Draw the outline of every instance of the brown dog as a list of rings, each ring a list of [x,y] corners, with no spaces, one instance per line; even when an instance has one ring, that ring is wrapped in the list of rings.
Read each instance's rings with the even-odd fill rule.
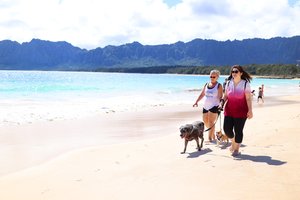
[[[223,144],[226,140],[226,146],[229,142],[229,141],[228,137],[224,134],[223,135],[222,131],[217,131],[216,134],[218,147],[222,142]]]
[[[197,144],[197,148],[199,152],[200,151],[203,145],[204,137],[203,139],[204,123],[201,121],[197,121],[192,124],[188,124],[184,125],[179,128],[181,135],[180,133],[180,137],[184,139],[185,143],[184,144],[184,148],[183,152],[181,152],[182,154],[186,152],[187,145],[189,141],[195,140]],[[201,146],[199,143],[199,137],[201,140]]]

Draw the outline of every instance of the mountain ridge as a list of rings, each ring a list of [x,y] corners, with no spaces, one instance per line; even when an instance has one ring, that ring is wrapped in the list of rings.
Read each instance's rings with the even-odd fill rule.
[[[256,38],[251,39],[219,41],[210,39],[203,39],[197,38],[186,43],[179,41],[172,44],[150,45],[143,45],[137,41],[117,46],[109,45],[102,48],[99,47],[94,49],[88,50],[76,47],[65,41],[53,42],[45,40],[33,39],[29,42],[20,43],[9,40],[0,41],[0,69],[31,70],[93,70],[101,68],[120,68],[124,67],[128,68],[162,66],[175,66],[179,65],[194,66],[202,66],[213,65],[220,66],[238,64],[244,65],[251,64],[292,64],[300,61],[300,36],[287,37],[276,37],[268,39]]]

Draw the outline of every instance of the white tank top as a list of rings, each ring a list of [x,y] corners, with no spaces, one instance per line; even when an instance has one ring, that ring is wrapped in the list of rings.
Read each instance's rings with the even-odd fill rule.
[[[214,106],[218,106],[220,101],[219,97],[218,96],[218,88],[219,84],[217,81],[217,83],[213,88],[209,88],[208,85],[209,85],[207,82],[205,89],[205,95],[203,108],[206,110],[208,110],[214,107]]]

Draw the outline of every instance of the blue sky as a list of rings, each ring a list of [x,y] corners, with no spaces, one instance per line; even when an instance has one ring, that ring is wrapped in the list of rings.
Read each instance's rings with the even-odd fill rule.
[[[176,5],[182,1],[180,0],[164,0],[164,1],[167,5],[171,7]]]
[[[292,6],[293,6],[297,3],[299,3],[299,0],[288,0],[288,3]]]
[[[66,41],[78,47],[89,49],[111,45],[120,45],[137,41],[145,45],[170,44],[179,41],[187,42],[197,38],[223,41],[230,40],[240,40],[250,38],[270,38],[279,36],[288,37],[300,35],[300,1],[292,0],[125,0],[20,0],[0,0],[0,41],[8,39],[21,43],[30,41],[35,38],[52,41]]]

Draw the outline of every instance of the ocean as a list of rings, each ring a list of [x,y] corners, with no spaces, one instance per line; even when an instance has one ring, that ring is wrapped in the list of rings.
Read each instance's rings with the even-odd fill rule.
[[[6,71],[2,70],[0,74],[1,79],[0,84],[0,120],[1,124],[11,124],[32,123],[35,121],[51,121],[58,120],[73,119],[105,113],[110,114],[117,112],[137,111],[159,106],[169,106],[176,105],[193,104],[205,83],[209,81],[209,76],[201,75],[150,74],[107,73],[89,72],[68,72],[46,71]],[[257,91],[261,84],[265,84],[265,96],[274,96],[299,94],[299,80],[285,79],[276,79],[254,78],[251,84],[251,88]],[[227,76],[221,76],[218,81],[222,83]]]

